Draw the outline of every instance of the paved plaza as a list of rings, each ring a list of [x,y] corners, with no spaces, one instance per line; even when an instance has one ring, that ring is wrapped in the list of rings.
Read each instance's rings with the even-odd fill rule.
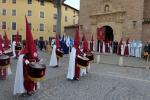
[[[129,58],[132,63],[133,63],[133,61],[135,66],[141,66],[141,67],[137,68],[138,67],[121,67],[115,64],[110,63],[112,64],[101,63],[99,64],[95,63],[91,64],[91,71],[86,75],[82,77],[81,77],[79,81],[71,81],[66,79],[67,70],[68,64],[68,55],[65,55],[61,61],[61,66],[58,68],[47,67],[46,77],[44,81],[41,82],[41,89],[37,91],[37,93],[31,97],[26,97],[14,96],[13,94],[13,90],[15,74],[17,60],[13,59],[12,60],[12,64],[11,66],[13,74],[6,79],[8,80],[1,81],[0,79],[0,100],[150,100],[150,70],[143,68],[142,68],[142,65],[139,65],[142,60],[135,58]],[[50,57],[50,54],[46,53],[40,51],[39,54],[40,54],[40,58],[43,58],[43,62],[47,64],[48,65]],[[111,58],[110,55],[106,58],[106,60]],[[114,59],[113,57],[112,60]]]

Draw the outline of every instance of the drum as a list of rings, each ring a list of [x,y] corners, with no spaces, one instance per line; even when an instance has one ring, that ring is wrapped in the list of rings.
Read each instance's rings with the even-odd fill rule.
[[[41,81],[44,77],[45,75],[46,65],[44,64],[34,62],[33,64],[33,62],[29,64],[28,72],[29,78],[33,81]]]
[[[77,56],[77,61],[78,67],[87,67],[89,63],[89,59],[87,57]]]
[[[89,53],[86,53],[86,57],[90,60],[88,61],[93,61],[94,59],[94,54],[91,53],[91,52],[87,52]]]
[[[13,56],[13,51],[10,49],[7,50],[6,51],[5,49],[4,54],[9,56],[9,57]]]
[[[1,55],[0,56],[0,69],[7,67],[7,65],[11,64],[10,63],[10,57],[7,55],[3,55],[5,54]]]
[[[20,46],[22,45],[16,45],[15,47],[15,51],[20,51],[22,47]]]
[[[59,58],[63,57],[63,53],[64,55],[63,51],[59,50],[61,49],[56,49],[56,54],[58,58]]]

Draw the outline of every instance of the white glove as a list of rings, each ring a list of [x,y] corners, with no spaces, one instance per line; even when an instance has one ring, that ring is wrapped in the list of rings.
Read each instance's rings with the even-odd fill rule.
[[[84,53],[84,58],[86,55],[86,53]]]
[[[27,60],[25,60],[25,64],[29,64],[30,62]]]

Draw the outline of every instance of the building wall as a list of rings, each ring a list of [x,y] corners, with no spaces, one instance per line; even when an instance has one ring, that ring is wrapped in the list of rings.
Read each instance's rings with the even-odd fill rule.
[[[26,33],[25,26],[25,16],[24,16],[26,13],[29,22],[32,23],[32,29],[31,29],[34,39],[39,39],[39,37],[43,37],[45,41],[49,39],[49,37],[53,37],[55,32],[53,32],[53,25],[56,25],[56,19],[54,19],[54,14],[58,13],[57,12],[56,8],[54,6],[51,2],[45,2],[43,6],[39,4],[41,3],[36,0],[32,0],[32,4],[28,4],[27,1],[28,0],[16,0],[16,4],[12,4],[11,0],[6,0],[6,3],[2,3],[2,0],[0,0],[0,22],[1,24],[3,22],[1,21],[6,21],[6,31],[8,34],[9,38],[16,34],[17,30],[19,31],[19,34],[21,34],[23,39],[25,39],[25,31]],[[78,14],[78,10],[72,8],[64,4],[63,6],[62,4],[62,34],[64,34],[64,29],[63,27],[67,25],[73,25],[73,19],[76,18],[77,21],[78,19],[78,15],[77,17],[73,17],[76,14]],[[11,22],[16,22],[17,24],[17,28],[16,30],[12,30],[11,27]],[[40,23],[43,23],[44,25],[44,31],[40,31],[39,29],[40,27]],[[11,15],[12,9],[16,9],[16,16],[13,16]],[[7,14],[4,17],[2,14],[2,9],[6,9]],[[44,18],[40,18],[40,11],[43,11],[44,13]],[[32,16],[28,16],[28,10],[31,10],[32,12]],[[3,33],[4,33],[4,30],[2,29],[2,25],[0,24],[0,32]],[[66,16],[68,17],[68,21],[66,22],[64,22],[64,16]],[[68,10],[66,12],[65,8],[66,6]],[[75,14],[74,13],[75,10]]]
[[[143,30],[142,35],[143,33],[142,38],[142,40],[145,42],[150,41],[150,5],[149,7],[150,3],[150,0],[144,0],[144,19],[143,26]]]
[[[80,26],[81,29],[89,31],[89,33],[94,33],[96,39],[96,32],[97,27],[101,27],[107,25],[111,26],[113,28],[115,40],[120,40],[122,33],[124,38],[128,37],[132,40],[134,39],[138,40],[140,39],[141,41],[142,26],[143,18],[143,14],[144,0],[80,0],[80,8],[81,8],[79,16],[80,16],[79,22]],[[105,5],[109,5],[109,12],[106,12],[104,11]]]

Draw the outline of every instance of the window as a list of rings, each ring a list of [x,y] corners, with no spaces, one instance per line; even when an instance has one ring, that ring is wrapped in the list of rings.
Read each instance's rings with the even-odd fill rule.
[[[65,8],[66,12],[68,8],[66,6]]]
[[[105,5],[104,11],[107,12],[109,12],[109,5]]]
[[[56,32],[56,25],[53,25],[53,32]]]
[[[2,9],[2,15],[6,15],[6,9]]]
[[[54,19],[57,19],[57,14],[54,14]]]
[[[30,31],[32,28],[32,23],[29,23]]]
[[[30,10],[28,10],[28,16],[32,16],[32,11]]]
[[[16,4],[16,0],[12,0],[12,3],[15,4]]]
[[[28,0],[28,4],[32,4],[32,0]]]
[[[6,29],[6,22],[4,21],[2,21],[2,29]]]
[[[136,28],[136,25],[137,21],[133,21],[132,24],[133,22],[133,28]]]
[[[44,0],[40,0],[40,5],[44,6]]]
[[[16,16],[16,10],[14,9],[12,9],[12,16]]]
[[[44,31],[44,24],[41,23],[40,26],[40,31]]]
[[[65,22],[67,22],[67,16],[65,16]]]
[[[2,0],[2,3],[6,3],[6,0]]]
[[[16,30],[16,22],[12,22],[12,30]]]
[[[74,9],[73,13],[75,14],[76,11]]]
[[[40,18],[44,18],[44,12],[40,12]]]
[[[73,24],[75,24],[75,19],[73,19]]]

